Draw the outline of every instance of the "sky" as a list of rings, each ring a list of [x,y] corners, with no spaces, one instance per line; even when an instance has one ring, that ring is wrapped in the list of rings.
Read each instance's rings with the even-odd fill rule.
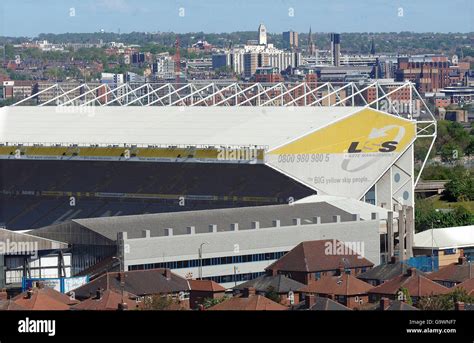
[[[291,29],[300,32],[307,32],[311,25],[313,32],[398,32],[403,31],[426,32],[474,32],[474,0],[468,0],[0,0],[0,36],[24,36],[33,37],[41,33],[92,32],[104,31],[125,33],[134,31],[147,32],[206,32],[213,33],[256,30],[260,22],[264,23],[269,32],[280,33]]]

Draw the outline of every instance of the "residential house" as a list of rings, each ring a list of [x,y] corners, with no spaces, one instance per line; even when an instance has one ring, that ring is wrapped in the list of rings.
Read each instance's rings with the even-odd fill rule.
[[[374,266],[374,264],[345,245],[341,242],[336,240],[319,240],[315,241],[307,241],[299,244],[278,260],[265,269],[273,275],[282,274],[294,280],[307,285],[314,281],[319,279],[324,276],[332,276],[337,274],[341,267],[351,274],[355,276],[365,272]]]
[[[368,302],[368,291],[373,288],[373,286],[365,282],[358,279],[354,276],[341,270],[340,270],[339,275],[335,276],[326,275],[304,287],[298,291],[305,300],[305,294],[312,294],[321,297],[327,297],[351,309],[358,308],[362,305]]]
[[[313,294],[307,294],[304,301],[302,301],[298,304],[291,307],[292,310],[300,310],[323,311],[327,310],[332,311],[346,311],[351,309],[329,298],[316,296]]]
[[[409,268],[405,274],[396,277],[380,285],[373,288],[369,292],[369,298],[370,302],[377,301],[384,297],[394,300],[406,301],[408,295],[412,300],[415,305],[420,297],[427,296],[444,294],[449,292],[449,289],[431,280],[418,271],[414,268]],[[406,289],[406,293],[402,292]]]
[[[188,280],[171,272],[170,269],[159,268],[155,269],[120,272],[108,272],[98,277],[86,284],[74,290],[76,299],[83,300],[95,296],[98,289],[104,290],[112,290],[116,292],[124,291],[142,298],[138,301],[146,301],[145,297],[150,297],[158,295],[163,296],[165,295],[179,302],[180,305],[187,304],[185,307],[189,308],[189,285]]]
[[[69,310],[72,305],[79,303],[76,299],[41,284],[37,287],[30,289],[12,298],[12,301],[23,308],[30,310]]]
[[[256,294],[255,288],[247,288],[243,293],[237,296],[228,299],[207,309],[212,311],[221,310],[227,311],[227,310],[250,311],[270,311],[287,310],[288,308],[269,299],[263,296]]]
[[[141,308],[143,307],[143,303],[137,300],[137,297],[127,292],[122,293],[114,290],[109,289],[104,291],[101,290],[97,290],[96,295],[85,300],[78,304],[71,307],[71,310],[102,310],[100,311],[109,310],[129,310]]]
[[[198,307],[203,304],[206,299],[219,299],[225,296],[226,289],[217,283],[211,280],[189,280],[190,291],[190,295],[189,299],[190,303],[190,307],[194,309]]]
[[[374,286],[377,286],[387,281],[392,279],[397,276],[403,275],[410,267],[402,262],[398,261],[393,257],[388,263],[381,264],[357,276],[357,278]],[[419,272],[423,275],[425,273]]]
[[[453,287],[467,280],[474,278],[474,262],[467,262],[467,259],[464,257],[460,257],[457,263],[450,264],[441,268],[436,272],[430,273],[427,277],[432,280],[437,282],[442,285],[446,287]]]
[[[255,288],[257,294],[264,295],[269,292],[275,292],[279,296],[281,304],[287,306],[299,303],[299,294],[295,292],[305,286],[304,284],[289,278],[281,274],[275,276],[268,273],[248,281],[233,288],[234,293],[242,293],[245,289],[250,287]]]

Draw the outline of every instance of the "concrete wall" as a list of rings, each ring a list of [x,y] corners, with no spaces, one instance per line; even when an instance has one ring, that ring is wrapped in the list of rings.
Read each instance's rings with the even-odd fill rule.
[[[380,220],[356,221],[320,224],[309,224],[267,228],[258,228],[249,230],[221,232],[216,232],[159,237],[149,237],[129,239],[124,238],[124,264],[126,269],[131,265],[198,259],[198,250],[202,242],[208,242],[203,248],[203,258],[231,256],[271,252],[289,251],[299,243],[305,241],[327,239],[336,239],[346,242],[364,242],[364,256],[376,265],[380,263],[380,236],[379,232]],[[265,261],[218,265],[214,266],[203,266],[202,277],[234,274],[234,267],[238,268],[238,274],[254,272],[261,272],[275,260],[265,260]],[[191,274],[194,278],[198,276],[198,268],[181,268],[173,270],[177,274],[184,276]]]

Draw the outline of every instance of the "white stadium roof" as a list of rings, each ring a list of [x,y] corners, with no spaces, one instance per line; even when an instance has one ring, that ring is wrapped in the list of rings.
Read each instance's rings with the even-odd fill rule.
[[[307,134],[359,111],[362,107],[181,107],[79,107],[51,107],[22,106],[0,108],[0,143],[19,144],[68,144],[89,145],[96,144],[179,145],[266,146],[271,149]]]
[[[445,228],[431,229],[415,234],[414,241],[414,248],[431,248],[432,246],[436,249],[447,249],[474,246],[474,225],[466,226]]]
[[[360,214],[360,218],[364,220],[371,220],[372,213],[377,213],[380,220],[386,220],[388,216],[389,209],[384,208],[367,203],[367,202],[345,197],[328,195],[312,195],[296,201],[295,200],[295,204],[314,203],[324,202],[350,213],[356,213]],[[394,218],[398,218],[398,214],[396,211],[393,212]]]

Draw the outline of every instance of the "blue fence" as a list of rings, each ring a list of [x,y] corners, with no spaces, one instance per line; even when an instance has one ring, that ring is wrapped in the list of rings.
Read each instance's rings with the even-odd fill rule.
[[[439,261],[438,256],[416,256],[418,257],[414,257],[407,259],[409,260],[403,261],[409,266],[415,268],[423,272],[429,272],[438,271],[439,265]]]

